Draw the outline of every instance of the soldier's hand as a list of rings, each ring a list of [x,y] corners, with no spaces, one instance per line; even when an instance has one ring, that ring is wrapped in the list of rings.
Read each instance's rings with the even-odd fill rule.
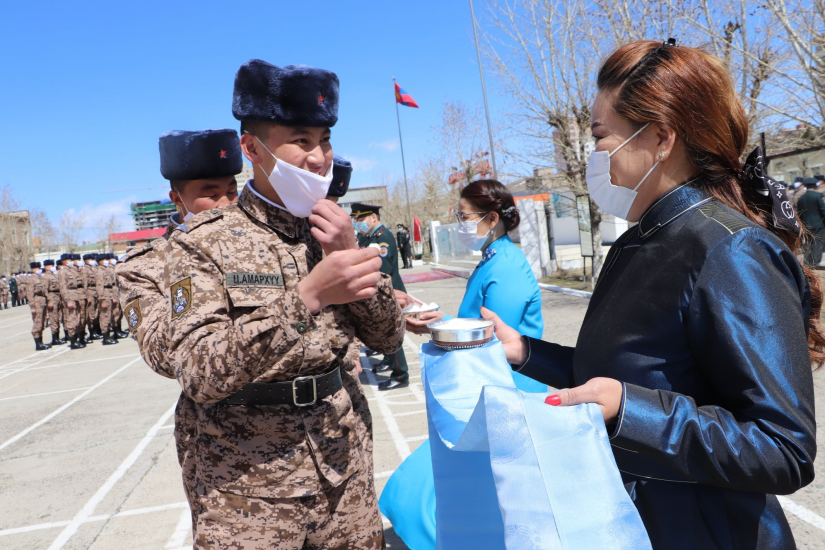
[[[329,305],[344,304],[372,297],[377,293],[377,286],[381,277],[380,270],[382,262],[377,249],[366,248],[357,250],[334,251],[317,264],[307,277],[298,284],[297,288],[310,312],[314,314]]]
[[[336,251],[358,249],[350,217],[341,207],[331,201],[324,199],[317,202],[312,209],[312,213],[308,219],[312,225],[311,234],[320,243],[323,251],[328,255]]]
[[[75,309],[76,306],[74,301],[68,301],[67,304],[68,309]]]
[[[413,298],[404,292],[399,290],[394,290],[395,295],[398,302],[402,309],[406,308],[415,302]]]
[[[430,332],[426,325],[428,324],[441,319],[445,316],[445,312],[437,311],[426,311],[420,313],[418,320],[411,316],[406,318],[406,325],[407,331],[417,334],[429,334]]]

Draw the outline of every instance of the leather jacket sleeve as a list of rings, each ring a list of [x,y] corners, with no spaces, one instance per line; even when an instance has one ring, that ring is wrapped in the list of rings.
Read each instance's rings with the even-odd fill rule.
[[[623,407],[611,443],[659,462],[692,481],[736,490],[788,495],[811,482],[814,476],[813,462],[816,453],[814,403],[811,363],[806,339],[810,301],[809,285],[795,256],[774,237],[756,229],[746,229],[732,234],[712,250],[697,276],[686,319],[689,342],[711,394],[702,404],[687,395],[626,384]]]

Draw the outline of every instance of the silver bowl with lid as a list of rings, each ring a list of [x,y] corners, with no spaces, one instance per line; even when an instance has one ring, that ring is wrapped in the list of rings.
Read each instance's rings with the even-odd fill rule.
[[[427,326],[431,333],[432,340],[435,345],[443,349],[449,350],[470,349],[480,347],[487,343],[492,339],[494,332],[494,322],[479,318],[456,318],[446,320],[442,319],[428,324]]]

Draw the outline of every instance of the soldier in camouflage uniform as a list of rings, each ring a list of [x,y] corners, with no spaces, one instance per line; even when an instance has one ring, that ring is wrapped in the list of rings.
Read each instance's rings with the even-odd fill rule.
[[[168,298],[172,312],[170,327],[170,359],[184,392],[195,402],[199,432],[196,445],[198,502],[195,548],[348,548],[371,549],[384,547],[381,520],[358,432],[359,421],[342,380],[341,367],[346,365],[355,336],[379,351],[399,348],[404,332],[402,316],[389,279],[379,274],[380,261],[375,250],[357,250],[348,217],[336,204],[323,199],[330,184],[332,157],[328,131],[337,119],[338,82],[333,73],[302,66],[279,68],[254,59],[240,68],[236,80],[232,114],[242,121],[241,148],[255,166],[255,174],[236,206],[202,212],[171,235],[167,257]]]
[[[84,264],[82,271],[85,290],[86,288],[86,325],[92,340],[103,339],[97,328],[99,313],[99,296],[97,286],[97,278],[99,269],[96,260],[97,255],[93,253],[83,255]]]
[[[58,280],[60,291],[61,304],[63,308],[65,328],[69,336],[70,342],[70,349],[84,349],[86,345],[81,334],[80,311],[81,313],[80,303],[84,298],[80,291],[82,284],[82,280],[74,259],[74,255],[68,253],[61,256],[60,261],[64,267],[58,271]]]
[[[9,299],[9,283],[7,280],[5,275],[0,275],[0,309],[8,309],[9,307],[8,303]]]
[[[32,271],[32,275],[28,282],[27,289],[28,294],[27,298],[30,306],[33,322],[32,333],[36,346],[36,351],[48,350],[52,346],[42,343],[42,334],[45,328],[47,303],[46,292],[46,281],[41,277],[42,269],[40,262],[32,262],[30,265]]]
[[[27,303],[27,284],[28,274],[21,272],[17,278],[19,290],[19,304],[21,305]]]
[[[58,278],[55,266],[55,261],[51,259],[47,259],[43,263],[45,269],[42,275],[46,287],[47,309],[52,338],[50,345],[63,345],[67,341],[60,339],[60,291]]]
[[[171,184],[170,198],[182,211],[172,216],[165,235],[143,246],[129,250],[116,269],[120,300],[131,332],[135,335],[143,358],[154,371],[164,377],[176,379],[167,357],[168,348],[169,322],[172,314],[164,282],[164,265],[169,235],[181,224],[183,214],[188,219],[202,211],[222,208],[238,202],[236,174],[243,169],[242,155],[236,130],[226,129],[197,132],[170,132],[160,137],[161,173]],[[196,465],[194,442],[197,436],[196,412],[194,402],[182,392],[175,411],[175,436],[178,458],[181,466],[184,489],[192,511],[196,509],[195,478]],[[195,530],[195,516],[193,511],[193,533]]]
[[[116,297],[116,282],[114,272],[108,268],[109,260],[109,254],[96,254],[94,261],[96,265],[94,267],[95,287],[97,295],[97,318],[94,324],[96,329],[102,337],[102,345],[113,345],[118,343],[117,334],[113,335],[111,331],[111,318],[113,306],[113,301]]]

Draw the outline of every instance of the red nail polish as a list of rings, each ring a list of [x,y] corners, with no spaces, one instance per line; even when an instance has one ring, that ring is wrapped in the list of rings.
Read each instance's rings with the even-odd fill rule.
[[[558,394],[554,394],[549,396],[545,399],[545,403],[552,406],[556,406],[560,405],[561,401],[561,399],[559,395]]]

